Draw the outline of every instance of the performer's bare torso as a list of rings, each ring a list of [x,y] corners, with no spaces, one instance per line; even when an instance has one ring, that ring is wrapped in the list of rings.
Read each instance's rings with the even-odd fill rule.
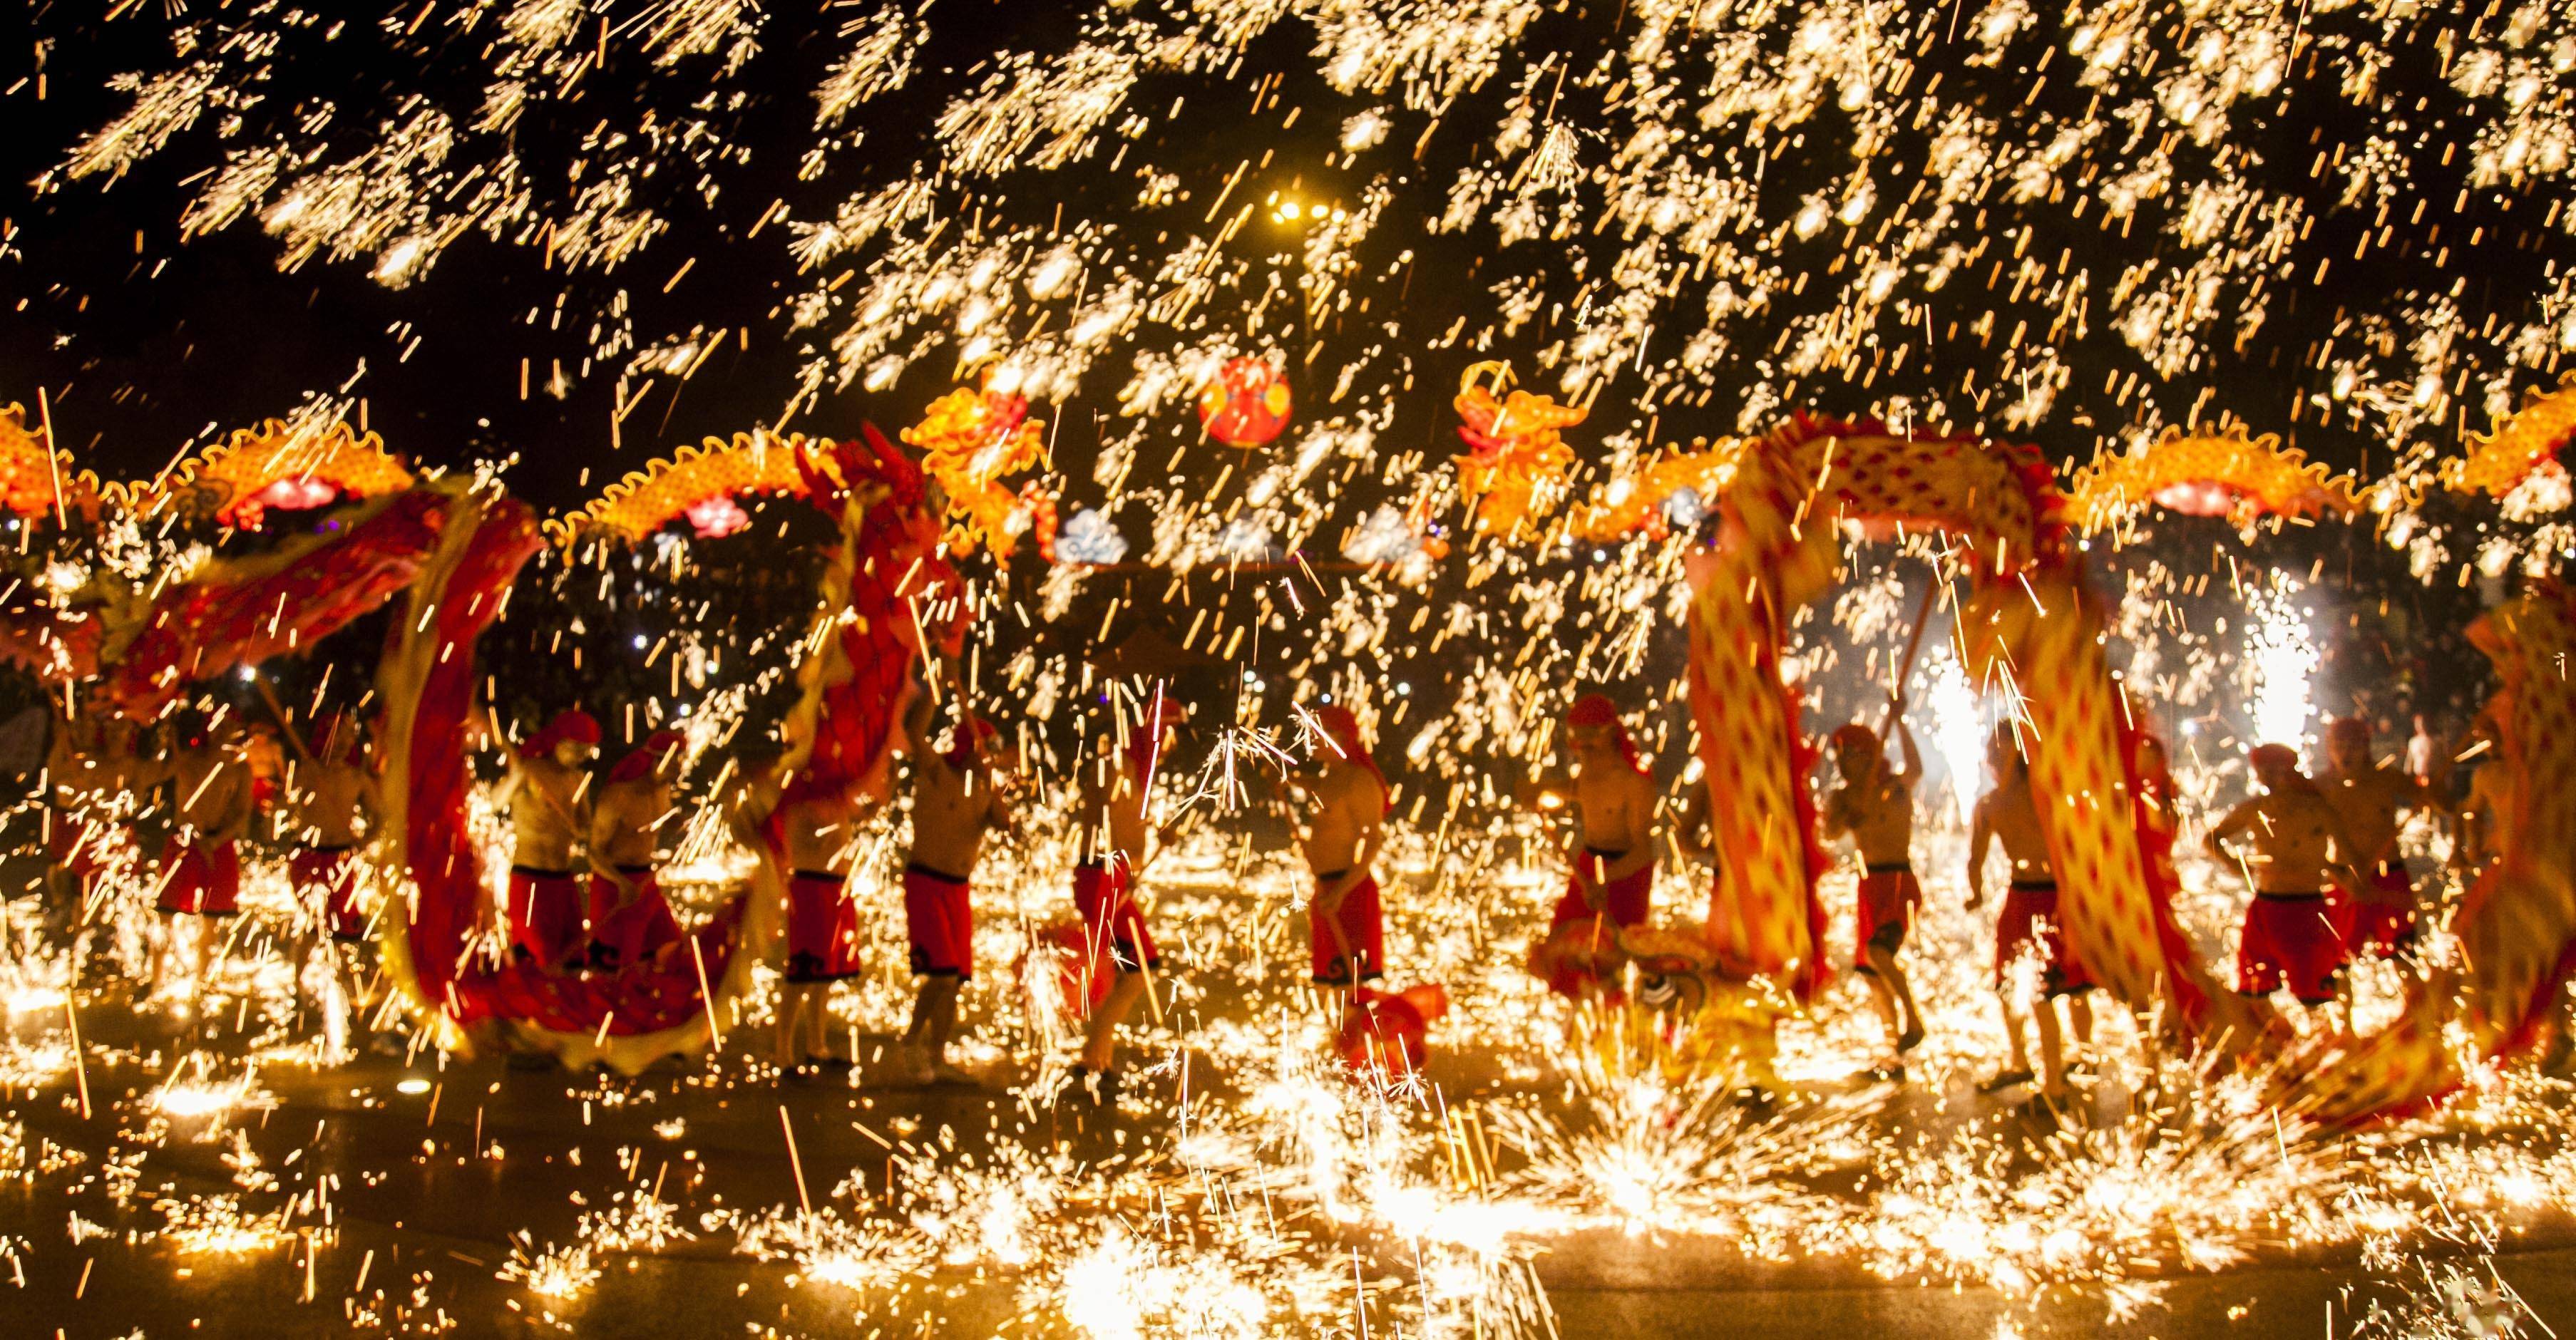
[[[144,778],[128,744],[111,727],[84,745],[69,726],[58,722],[48,753],[47,774],[53,808],[68,812],[106,805],[130,793]]]
[[[567,766],[550,756],[520,759],[514,764],[520,771],[520,783],[512,798],[511,815],[514,836],[513,863],[525,869],[544,871],[569,871],[574,847],[587,825],[581,814],[589,777],[585,770]]]
[[[2268,792],[2235,807],[2211,834],[2212,841],[2241,836],[2240,857],[2258,893],[2307,894],[2323,891],[2332,882],[2348,855],[2339,839],[2337,813],[2321,794],[2298,787]]]
[[[912,779],[912,862],[937,872],[961,878],[972,877],[987,832],[1008,822],[1008,810],[1000,790],[990,775],[971,765],[961,768],[943,757],[925,751],[914,760]],[[1113,803],[1112,837],[1136,843],[1118,848],[1132,856],[1142,849],[1143,835],[1141,806],[1128,804],[1128,823],[1123,829],[1116,821],[1117,806]]]
[[[2015,883],[2030,884],[2053,882],[2054,876],[2044,832],[2030,780],[2025,773],[2002,782],[1978,804],[1977,819],[2002,847],[2010,867],[2009,879]]]
[[[361,818],[368,780],[365,769],[356,763],[303,760],[292,767],[288,774],[288,789],[295,825],[288,836],[309,848],[340,848],[355,845],[360,836]]]
[[[251,804],[251,773],[245,761],[236,753],[219,745],[182,749],[173,756],[170,767],[177,817],[200,840],[223,840],[236,837],[248,816]]]
[[[2353,844],[2352,856],[2360,863],[2393,862],[2398,858],[2399,808],[2417,803],[2419,789],[2409,777],[2394,768],[2365,766],[2349,771],[2329,771],[2318,782],[2341,825],[2341,831]]]
[[[1135,774],[1119,756],[1105,753],[1084,767],[1082,859],[1087,862],[1137,864],[1144,855],[1148,839],[1146,779]]]
[[[1320,875],[1340,874],[1351,869],[1382,819],[1385,801],[1381,784],[1369,770],[1348,762],[1326,760],[1305,788],[1312,803],[1297,829],[1297,842],[1311,871]]]
[[[1890,866],[1910,864],[1914,810],[1910,779],[1890,775],[1883,764],[1864,779],[1842,786],[1830,796],[1822,816],[1827,836],[1848,835],[1868,866]]]
[[[853,821],[855,807],[839,797],[820,797],[795,804],[786,811],[785,820],[789,861],[793,870],[845,876],[851,868],[854,842]]]
[[[604,864],[630,871],[655,865],[661,825],[673,815],[670,786],[657,778],[649,777],[607,785],[600,794],[592,830],[594,837],[592,857],[594,868]]]
[[[1627,856],[1651,840],[1656,796],[1652,784],[1625,760],[1615,748],[1588,750],[1578,755],[1572,783],[1573,814],[1578,852],[1613,860]]]

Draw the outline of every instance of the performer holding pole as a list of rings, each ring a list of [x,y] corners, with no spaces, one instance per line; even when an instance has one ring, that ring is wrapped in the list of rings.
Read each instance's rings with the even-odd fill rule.
[[[1967,909],[1976,910],[1984,899],[1986,856],[1999,841],[2009,865],[2009,883],[1998,922],[1994,978],[2006,1025],[2009,1053],[2008,1067],[1979,1087],[1989,1094],[2034,1080],[2022,1033],[2025,1013],[2038,1042],[2040,1097],[2058,1103],[2067,1097],[2065,1060],[2057,1003],[2066,1000],[2070,1027],[2079,1041],[2090,1040],[2091,1008],[2084,995],[2095,983],[2067,944],[2058,905],[2058,888],[2027,760],[2014,725],[2005,723],[1989,739],[1988,761],[1997,782],[1975,809],[1969,848]],[[2036,983],[2025,973],[2035,968]]]
[[[1905,763],[1902,772],[1889,768],[1880,736],[1858,721],[1839,728],[1831,738],[1841,786],[1826,799],[1819,816],[1823,835],[1828,841],[1849,837],[1863,864],[1855,920],[1855,969],[1869,984],[1874,1004],[1887,1029],[1892,1058],[1866,1073],[1873,1080],[1903,1079],[1905,1058],[1925,1037],[1919,1007],[1897,956],[1910,935],[1922,899],[1919,882],[1910,862],[1914,818],[1913,791],[1923,772],[1917,744],[1902,719],[1902,699],[1892,699],[1890,717]]]
[[[671,794],[681,756],[682,736],[667,730],[654,733],[615,765],[600,793],[590,822],[589,961],[594,970],[613,972],[649,961],[683,936],[658,883],[659,828],[677,813]]]
[[[2372,756],[2372,727],[2367,719],[2358,715],[2335,719],[2325,732],[2329,767],[2318,785],[2355,847],[2352,853],[2364,879],[2361,890],[2345,905],[2338,920],[2347,951],[2387,958],[2413,954],[2423,917],[2411,875],[2398,848],[2401,808],[2422,811],[2444,808],[2428,786],[2400,768],[2377,765]]]
[[[1568,770],[1538,787],[1532,799],[1542,811],[1570,805],[1576,828],[1565,855],[1569,869],[1569,886],[1552,911],[1549,928],[1531,956],[1531,965],[1557,994],[1577,999],[1588,992],[1591,973],[1577,965],[1615,946],[1618,930],[1647,921],[1656,862],[1656,788],[1611,699],[1596,693],[1577,698],[1564,717],[1571,757]]]
[[[2328,890],[2358,885],[2352,862],[2359,851],[2344,834],[2338,814],[2317,785],[2301,771],[2297,752],[2284,744],[2262,744],[2249,752],[2249,761],[2263,792],[2233,808],[2207,835],[2208,851],[2223,863],[2240,863],[2256,893],[2245,913],[2238,955],[2238,991],[2248,995],[2268,995],[2286,985],[2300,1004],[2314,1008],[2335,1005],[2343,991],[2346,951],[2331,912]],[[2242,839],[2244,852],[2230,851],[2231,839]]]
[[[1346,1016],[1359,985],[1384,976],[1382,897],[1373,869],[1384,845],[1384,820],[1393,800],[1356,716],[1345,707],[1327,704],[1314,714],[1324,745],[1315,752],[1311,774],[1291,780],[1309,804],[1297,827],[1298,846],[1315,880],[1308,912],[1313,982],[1339,999],[1337,1015]]]
[[[979,1081],[947,1060],[947,1050],[958,1024],[959,992],[974,970],[971,885],[987,834],[1017,832],[1006,788],[1017,767],[1013,754],[997,744],[998,730],[967,708],[952,660],[945,667],[951,695],[961,707],[950,749],[937,753],[929,747],[934,705],[928,693],[918,694],[904,722],[912,747],[912,844],[904,876],[904,898],[911,969],[921,980],[903,1043],[917,1073],[933,1084],[976,1086]]]
[[[828,996],[831,983],[860,975],[858,915],[849,887],[855,829],[871,807],[860,802],[855,788],[808,797],[780,810],[789,864],[785,983],[776,1012],[776,1063],[784,1074],[795,1074],[809,1064],[847,1065],[830,1051]]]
[[[1116,1030],[1148,988],[1147,974],[1160,962],[1159,950],[1134,898],[1135,880],[1148,859],[1150,790],[1172,738],[1172,709],[1158,692],[1121,750],[1105,735],[1096,740],[1092,760],[1081,772],[1081,856],[1074,872],[1075,904],[1095,953],[1104,947],[1114,957],[1116,976],[1110,991],[1086,1022],[1084,1043],[1071,1075],[1102,1103],[1114,1096]]]
[[[597,721],[583,711],[568,708],[520,746],[510,761],[510,771],[498,794],[498,804],[511,814],[514,843],[505,914],[513,955],[535,963],[543,972],[559,973],[580,967],[585,945],[583,899],[572,866],[574,845],[590,831],[589,761],[595,756],[602,735]]]
[[[358,902],[358,852],[365,817],[373,814],[377,801],[375,780],[365,765],[357,726],[339,713],[326,713],[314,723],[309,745],[289,731],[284,734],[298,756],[286,771],[284,792],[294,850],[289,863],[290,879],[314,929],[313,940],[332,943],[331,965],[334,979],[355,986],[363,973],[358,947],[369,937],[369,918]],[[309,955],[300,951],[296,957],[299,967]]]
[[[249,826],[254,810],[249,766],[242,755],[243,727],[219,709],[215,721],[172,754],[166,773],[173,784],[177,823],[162,851],[157,908],[168,916],[171,934],[162,947],[165,956],[185,919],[195,919],[200,931],[194,982],[199,997],[212,975],[217,950],[211,920],[236,915],[240,880],[238,842]],[[155,963],[155,981],[163,980],[165,961]]]

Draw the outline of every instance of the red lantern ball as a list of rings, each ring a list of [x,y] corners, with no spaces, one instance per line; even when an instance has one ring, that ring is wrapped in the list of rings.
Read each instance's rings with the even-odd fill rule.
[[[1264,359],[1238,356],[1223,363],[1217,375],[1200,390],[1198,408],[1206,431],[1221,442],[1241,448],[1257,447],[1274,440],[1285,427],[1291,415],[1291,395],[1285,378]]]

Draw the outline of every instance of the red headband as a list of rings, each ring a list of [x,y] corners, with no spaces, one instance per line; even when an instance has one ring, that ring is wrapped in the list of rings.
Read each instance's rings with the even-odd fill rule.
[[[1615,706],[1605,695],[1595,693],[1581,696],[1570,707],[1564,720],[1572,728],[1607,728],[1611,733],[1628,767],[1642,775],[1649,772]]]
[[[1368,747],[1356,716],[1346,708],[1338,705],[1327,705],[1314,712],[1316,722],[1332,748],[1341,759],[1367,770],[1377,780],[1386,809],[1391,811],[1393,802],[1391,789]]]
[[[609,777],[611,784],[638,780],[651,772],[671,753],[684,744],[684,738],[675,731],[657,731],[616,764]]]
[[[2248,754],[2249,764],[2258,769],[2268,766],[2277,766],[2295,770],[2300,766],[2300,756],[2296,750],[2288,746],[2276,743],[2266,743],[2254,747]]]
[[[557,744],[567,740],[593,746],[600,744],[602,733],[598,721],[579,709],[569,709],[559,713],[520,747],[522,757],[534,758],[551,753]]]

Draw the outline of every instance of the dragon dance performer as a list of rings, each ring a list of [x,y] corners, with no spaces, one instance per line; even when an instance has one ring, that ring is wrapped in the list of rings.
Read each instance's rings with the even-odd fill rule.
[[[1385,842],[1384,819],[1392,807],[1392,795],[1356,716],[1345,707],[1327,704],[1314,714],[1327,748],[1316,751],[1312,774],[1292,781],[1310,803],[1296,830],[1299,847],[1316,884],[1308,910],[1313,982],[1341,996],[1344,1014],[1360,985],[1383,977],[1385,964],[1381,891],[1373,870]]]
[[[136,728],[132,722],[56,716],[48,748],[44,816],[53,921],[77,945],[94,882],[120,855],[131,858],[136,844],[131,829],[111,817],[112,802],[148,787],[149,767],[135,754]],[[75,974],[80,956],[75,948]]]
[[[2422,811],[2444,809],[2434,792],[2410,773],[2373,761],[2371,723],[2357,714],[2331,722],[2326,733],[2329,768],[2317,782],[2341,823],[2341,831],[2354,842],[2353,859],[2364,878],[2361,890],[2339,909],[2341,937],[2349,952],[2387,958],[2413,952],[2423,917],[2412,877],[2398,849],[2401,808]]]
[[[871,808],[853,788],[813,796],[788,805],[780,812],[791,870],[788,886],[787,955],[783,993],[776,1013],[776,1062],[783,1073],[795,1073],[806,1064],[848,1065],[830,1051],[828,993],[831,983],[860,974],[858,916],[849,888],[855,830]]]
[[[657,881],[660,826],[676,814],[671,789],[682,754],[683,736],[667,730],[654,733],[613,767],[593,806],[588,843],[592,866],[588,893],[589,963],[594,970],[613,972],[654,959],[663,950],[681,940],[683,933]]]
[[[1094,757],[1081,773],[1081,854],[1073,876],[1076,909],[1094,952],[1106,947],[1115,962],[1115,978],[1109,992],[1086,1021],[1084,1042],[1071,1076],[1099,1103],[1114,1097],[1116,1030],[1149,986],[1146,975],[1161,962],[1159,950],[1134,896],[1136,880],[1153,853],[1149,852],[1151,788],[1173,739],[1172,709],[1159,694],[1129,733],[1123,750],[1105,735],[1095,742]],[[1173,835],[1168,829],[1159,834],[1167,844]]]
[[[219,708],[215,720],[172,752],[165,774],[173,786],[176,824],[163,846],[156,907],[170,918],[171,937],[165,938],[161,952],[166,955],[184,918],[211,919],[236,915],[240,883],[238,843],[251,822],[254,812],[250,771],[243,754],[242,725]],[[213,970],[216,950],[210,933],[200,937],[196,977],[200,995]],[[165,958],[154,964],[154,981],[164,980]]]
[[[2221,862],[2241,861],[2255,893],[2243,920],[2237,966],[2239,993],[2266,996],[2286,986],[2301,1004],[2313,1008],[2334,1005],[2342,992],[2347,954],[2332,912],[2329,890],[2339,886],[2347,890],[2360,883],[2351,866],[2359,850],[2344,834],[2337,811],[2314,780],[2303,774],[2297,752],[2286,745],[2262,744],[2249,751],[2249,760],[2263,791],[2233,808],[2207,835],[2208,851]],[[2246,852],[2231,852],[2228,842],[2242,838]]]
[[[1974,810],[1968,858],[1969,910],[1980,908],[1984,899],[1986,857],[1998,842],[2008,862],[2009,882],[1998,920],[1994,980],[2003,1011],[2009,1048],[2006,1068],[1980,1086],[1989,1093],[2034,1081],[2021,1022],[2024,1003],[2039,1046],[2039,1095],[2054,1103],[2067,1097],[2066,1069],[2057,1002],[2065,1000],[2071,1029],[2079,1044],[2089,1040],[2093,1016],[2084,994],[2095,986],[2089,973],[2067,945],[2058,907],[2058,889],[2025,753],[2012,723],[1997,728],[1989,743],[1988,760],[1997,782]],[[2025,964],[2037,967],[2037,998],[2032,999]]]
[[[1577,831],[1566,852],[1569,886],[1553,909],[1549,928],[1530,956],[1530,966],[1558,994],[1574,999],[1585,993],[1593,976],[1580,965],[1614,947],[1618,930],[1644,924],[1649,917],[1655,861],[1657,793],[1650,774],[1610,698],[1596,693],[1577,698],[1564,718],[1572,759],[1568,772],[1543,784],[1533,799],[1542,810],[1570,804]]]
[[[579,967],[585,948],[583,897],[572,864],[575,844],[589,834],[590,778],[586,766],[596,752],[602,733],[596,720],[579,709],[560,712],[516,750],[497,800],[511,815],[514,843],[505,915],[513,955],[552,973]]]
[[[1841,786],[1828,797],[1819,816],[1827,840],[1849,837],[1864,863],[1855,918],[1855,968],[1870,985],[1873,1001],[1886,1026],[1894,1058],[1866,1073],[1871,1080],[1902,1080],[1905,1056],[1923,1041],[1925,1032],[1915,996],[1897,957],[1912,932],[1923,894],[1911,863],[1915,788],[1923,773],[1918,748],[1903,720],[1903,699],[1891,697],[1891,720],[1905,763],[1902,772],[1889,767],[1881,737],[1859,721],[1842,726],[1831,736]]]
[[[298,758],[285,775],[283,793],[295,850],[290,859],[290,879],[300,898],[332,940],[344,943],[363,942],[370,934],[368,914],[359,904],[356,854],[367,818],[377,804],[376,781],[366,766],[358,725],[337,713],[328,713],[314,723],[309,744],[296,740]]]
[[[293,961],[299,968],[311,958],[311,941],[327,938],[334,948],[328,959],[334,982],[323,989],[327,995],[364,980],[364,944],[371,932],[369,913],[360,904],[359,861],[362,821],[371,823],[377,804],[377,790],[355,722],[339,713],[326,713],[313,723],[310,744],[287,734],[297,756],[283,774],[280,795],[294,851],[289,860],[289,879],[313,935],[297,947]],[[337,1028],[340,1012],[325,1005],[326,1028]],[[351,992],[361,1012],[370,1003]]]
[[[912,742],[912,843],[904,873],[904,904],[911,970],[921,981],[902,1043],[916,1073],[932,1084],[976,1086],[975,1077],[949,1063],[946,1052],[958,1024],[958,996],[974,969],[971,885],[988,833],[1017,833],[1008,790],[1017,762],[1010,751],[997,745],[998,729],[966,710],[953,731],[950,749],[940,753],[929,748],[933,706],[929,693],[922,693],[907,712],[906,733]],[[952,696],[961,704],[953,661],[948,668]]]

